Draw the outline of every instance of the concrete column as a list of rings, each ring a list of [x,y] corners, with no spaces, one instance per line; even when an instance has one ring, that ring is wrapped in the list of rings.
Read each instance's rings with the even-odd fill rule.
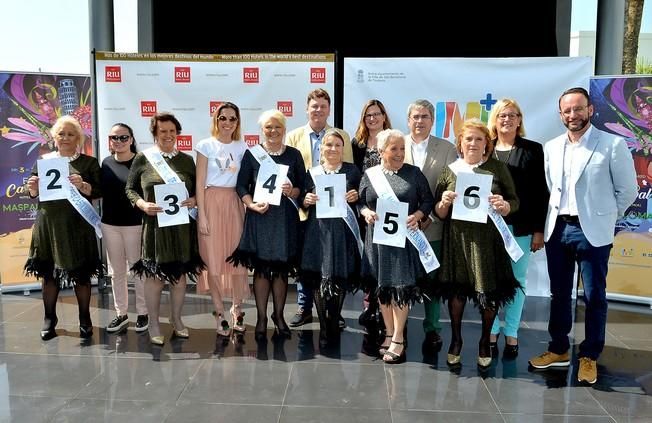
[[[138,0],[138,52],[154,52],[153,27],[153,0]]]
[[[598,0],[596,35],[595,72],[596,75],[620,75],[622,72],[625,8],[625,0]]]

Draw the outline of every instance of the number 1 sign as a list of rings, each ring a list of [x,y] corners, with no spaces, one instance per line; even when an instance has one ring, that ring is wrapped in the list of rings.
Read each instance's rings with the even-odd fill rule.
[[[64,199],[68,198],[68,193],[69,161],[67,158],[53,158],[49,159],[42,159],[37,161],[37,170],[39,177],[39,201],[43,202]]]
[[[319,198],[316,204],[316,218],[341,218],[346,217],[347,212],[346,207],[346,175],[342,174],[327,174],[325,175],[317,175],[314,177],[315,183],[315,192]]]

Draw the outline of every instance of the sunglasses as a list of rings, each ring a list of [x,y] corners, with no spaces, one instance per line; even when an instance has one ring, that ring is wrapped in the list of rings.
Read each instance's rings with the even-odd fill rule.
[[[109,138],[110,140],[115,141],[123,142],[123,143],[129,140],[130,136],[131,135],[110,135]]]
[[[227,117],[222,115],[217,118],[218,120],[223,122],[228,120],[230,122],[235,122],[239,119],[236,117]]]

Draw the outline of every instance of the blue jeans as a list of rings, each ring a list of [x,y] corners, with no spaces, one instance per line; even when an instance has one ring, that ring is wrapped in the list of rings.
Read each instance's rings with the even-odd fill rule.
[[[301,281],[297,279],[296,281],[297,297],[297,302],[298,308],[303,310],[304,313],[311,313],[313,305],[313,291],[304,285]]]
[[[551,305],[548,329],[551,339],[548,350],[554,353],[561,354],[569,350],[570,346],[568,335],[572,327],[572,294],[575,263],[578,264],[584,290],[585,312],[585,340],[580,344],[578,356],[597,360],[605,345],[605,331],[608,303],[606,299],[606,280],[609,255],[613,244],[597,247],[592,246],[585,237],[579,223],[567,223],[558,217],[552,236],[546,244],[546,252],[551,292]]]

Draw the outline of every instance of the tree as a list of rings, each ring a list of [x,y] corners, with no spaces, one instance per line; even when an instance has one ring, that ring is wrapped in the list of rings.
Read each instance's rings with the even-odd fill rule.
[[[638,42],[641,24],[644,0],[626,0],[625,11],[625,28],[623,44],[622,74],[635,74],[637,61],[638,47]]]

